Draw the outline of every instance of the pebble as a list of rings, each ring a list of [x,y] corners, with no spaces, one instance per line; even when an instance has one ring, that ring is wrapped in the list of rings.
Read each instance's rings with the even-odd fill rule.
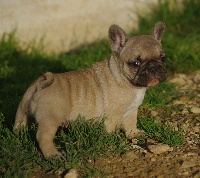
[[[190,101],[190,98],[187,96],[183,96],[179,99],[182,101],[186,103]]]
[[[173,83],[181,85],[185,85],[186,81],[185,77],[180,78],[176,77],[176,78],[170,80],[171,83]]]
[[[183,155],[182,157],[184,158],[192,156],[198,156],[198,154],[197,153],[189,152],[188,153]]]
[[[196,166],[198,165],[197,161],[192,159],[193,160],[187,160],[182,163],[181,168],[184,169]]]
[[[154,158],[149,159],[153,162],[155,162],[157,160]]]
[[[155,154],[159,154],[169,151],[173,151],[173,147],[171,147],[165,144],[160,143],[156,145],[149,145],[148,148],[151,152]]]
[[[131,145],[132,149],[144,149],[138,145]]]
[[[63,177],[66,178],[78,178],[78,174],[76,170],[74,169],[70,169],[68,173]]]
[[[136,151],[127,151],[125,155],[124,156],[125,159],[132,160],[137,159],[139,156],[134,152]]]
[[[196,107],[192,107],[191,110],[192,113],[196,114],[200,114],[200,108]]]
[[[184,114],[189,114],[189,112],[186,108],[184,109],[183,109],[181,113]]]
[[[193,126],[193,131],[197,133],[200,132],[200,127],[199,126],[195,126],[194,128]]]
[[[176,100],[172,103],[175,105],[181,105],[185,104],[185,102],[180,100]]]
[[[151,111],[151,116],[153,116],[154,117],[158,115],[158,112],[156,111]]]
[[[188,175],[190,173],[188,171],[184,171],[181,175]]]

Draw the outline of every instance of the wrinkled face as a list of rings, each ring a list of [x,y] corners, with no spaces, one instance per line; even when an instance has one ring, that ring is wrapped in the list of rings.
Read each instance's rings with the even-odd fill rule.
[[[141,36],[136,36],[128,40],[126,44],[122,50],[119,57],[120,58],[122,70],[125,76],[131,84],[135,86],[144,87],[153,86],[165,80],[167,76],[165,69],[165,57],[166,57],[162,49],[160,42],[156,40],[153,36],[147,35],[143,35]]]

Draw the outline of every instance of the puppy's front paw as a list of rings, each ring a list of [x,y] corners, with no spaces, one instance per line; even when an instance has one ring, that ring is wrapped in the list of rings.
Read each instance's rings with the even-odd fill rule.
[[[47,149],[45,148],[41,148],[42,152],[44,156],[50,158],[54,158],[62,156],[62,153],[58,151],[56,151],[58,150],[54,147],[50,148]]]

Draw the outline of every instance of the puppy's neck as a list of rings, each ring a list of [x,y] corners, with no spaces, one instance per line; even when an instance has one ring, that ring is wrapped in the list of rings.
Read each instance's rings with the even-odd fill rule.
[[[127,85],[131,87],[133,87],[127,79],[123,74],[122,65],[123,65],[116,56],[112,55],[107,60],[109,68],[110,71],[112,75],[118,84],[123,86],[127,87]]]

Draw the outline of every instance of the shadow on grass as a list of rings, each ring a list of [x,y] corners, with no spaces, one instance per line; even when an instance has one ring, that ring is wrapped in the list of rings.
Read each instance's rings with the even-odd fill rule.
[[[105,59],[105,57],[109,55],[110,49],[107,41],[102,41],[94,43],[89,45],[81,46],[76,49],[69,52],[58,55],[52,54],[47,54],[44,50],[42,44],[36,47],[34,43],[30,43],[29,46],[24,49],[20,48],[18,41],[15,36],[15,32],[9,34],[5,34],[0,41],[0,112],[5,116],[6,124],[10,129],[14,123],[15,114],[19,103],[22,97],[26,90],[30,85],[35,80],[44,73],[48,71],[58,73],[70,71],[90,67],[95,61],[99,61]]]

